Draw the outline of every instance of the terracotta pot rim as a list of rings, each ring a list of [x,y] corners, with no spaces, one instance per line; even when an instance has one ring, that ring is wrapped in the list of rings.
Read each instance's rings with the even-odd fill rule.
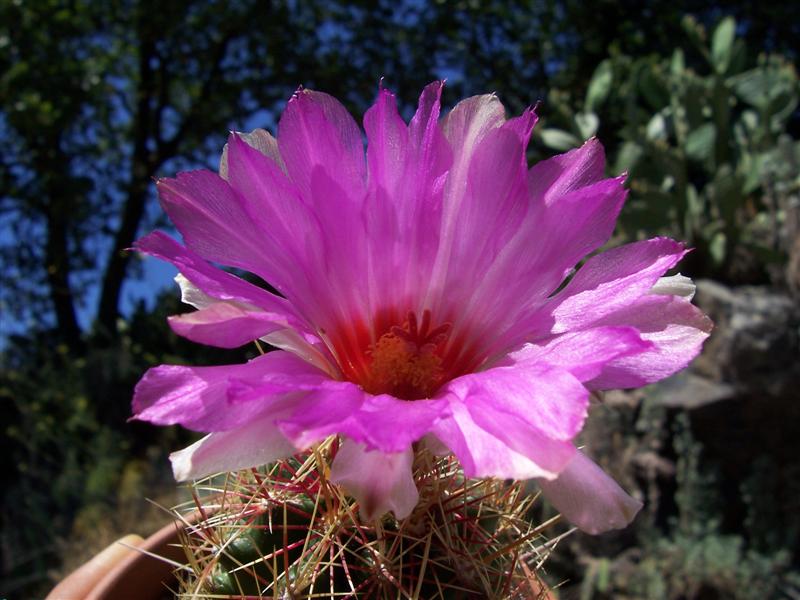
[[[157,557],[161,556],[175,562],[183,562],[186,558],[184,549],[179,545],[179,537],[186,524],[193,524],[199,518],[199,510],[182,519],[174,519],[144,540],[142,544],[132,549],[131,554],[123,559],[104,575],[84,600],[115,600],[156,598],[166,590],[166,585],[175,582],[173,573],[175,566]]]

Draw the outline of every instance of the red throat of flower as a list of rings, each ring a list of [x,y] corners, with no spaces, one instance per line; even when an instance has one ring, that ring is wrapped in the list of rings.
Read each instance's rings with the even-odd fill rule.
[[[331,340],[345,378],[358,384],[366,391],[373,394],[389,394],[398,398],[413,400],[431,397],[444,382],[475,368],[474,352],[465,352],[464,339],[453,339],[452,326],[448,321],[434,326],[430,310],[424,310],[420,321],[415,312],[409,311],[401,322],[397,317],[399,311],[385,311],[375,318],[371,327],[361,323],[345,328],[338,328]]]

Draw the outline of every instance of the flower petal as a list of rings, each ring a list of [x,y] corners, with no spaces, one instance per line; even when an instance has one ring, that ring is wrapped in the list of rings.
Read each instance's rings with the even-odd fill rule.
[[[592,534],[598,534],[614,529],[624,528],[631,522],[642,507],[642,503],[628,495],[616,482],[607,475],[592,461],[578,451],[556,479],[537,481],[544,495],[562,515],[585,532]]]
[[[369,170],[369,182],[372,189],[381,188],[392,198],[396,192],[398,185],[403,183],[406,164],[409,140],[408,128],[398,113],[395,95],[381,87],[376,103],[364,114],[364,126],[368,140],[367,155]]]
[[[589,259],[562,291],[552,298],[549,305],[554,320],[550,332],[559,333],[584,327],[597,322],[601,318],[628,305],[647,293],[663,273],[676,264],[687,253],[683,245],[668,238],[656,238],[629,244],[609,250]]]
[[[311,195],[311,175],[315,169],[322,168],[341,188],[353,192],[351,199],[360,202],[366,180],[366,168],[364,148],[361,133],[358,126],[348,112],[335,98],[322,92],[300,89],[293,95],[281,117],[278,128],[278,141],[280,152],[292,181],[297,185],[304,197],[325,203],[328,199]]]
[[[258,128],[248,133],[242,132],[233,132],[233,135],[243,140],[250,146],[271,160],[284,172],[286,169],[280,154],[277,141],[269,132],[260,128]],[[228,161],[229,145],[227,142],[223,148],[222,154],[220,159],[219,174],[223,179],[228,179]]]
[[[269,333],[286,328],[288,324],[284,315],[269,313],[251,306],[225,301],[219,301],[210,306],[190,313],[168,317],[169,325],[174,332],[195,342],[223,348],[236,348],[260,338]]]
[[[510,362],[524,367],[544,363],[568,371],[582,383],[600,375],[604,365],[616,359],[627,356],[636,355],[651,348],[653,344],[642,339],[637,329],[633,327],[599,327],[592,329],[564,334],[553,337],[549,340],[525,345],[507,357]]]
[[[362,392],[363,402],[356,408],[351,407],[346,411],[333,409],[318,403],[294,414],[280,422],[283,431],[298,445],[307,445],[310,441],[338,433],[365,445],[367,449],[391,453],[402,451],[421,438],[441,419],[449,416],[449,402],[445,399],[405,401],[384,394],[376,396]]]
[[[181,294],[181,302],[185,303],[198,309],[202,309],[210,306],[220,301],[210,296],[197,287],[187,278],[182,273],[178,273],[173,280],[178,284]]]
[[[532,428],[527,428],[527,453],[518,452],[503,440],[476,423],[474,416],[459,399],[453,399],[451,403],[452,416],[441,420],[434,425],[432,433],[441,443],[450,448],[459,460],[467,477],[494,477],[524,480],[536,477],[553,478],[570,459],[575,450],[572,443],[549,440]]]
[[[565,193],[536,215],[534,220],[540,232],[532,246],[536,257],[529,267],[532,273],[536,273],[540,296],[549,294],[557,287],[580,260],[607,242],[613,233],[617,218],[627,196],[627,190],[623,187],[624,177],[600,180],[587,186]]]
[[[525,453],[526,442],[522,439],[527,431],[537,432],[552,440],[571,440],[580,430],[586,417],[588,406],[588,392],[578,380],[565,370],[541,363],[535,363],[506,367],[498,367],[460,377],[446,384],[445,391],[453,394],[465,403],[477,424],[506,442],[517,451]],[[518,426],[511,427],[511,422],[518,422]],[[519,430],[524,432],[522,436],[516,435]]]
[[[455,162],[454,167],[457,173],[464,169],[464,174],[470,163],[472,155],[483,136],[493,129],[501,126],[505,120],[505,110],[503,105],[495,94],[475,95],[460,101],[448,114],[442,121],[441,127],[444,134],[455,154]]]
[[[521,297],[537,305],[559,285],[570,270],[587,254],[604,244],[609,238],[626,195],[621,178],[603,180],[604,157],[600,143],[589,141],[581,148],[540,163],[527,174],[527,202],[529,210],[515,232],[508,232],[503,237],[505,246],[495,260],[479,279],[469,310],[479,311],[495,332],[515,328],[520,317]]]
[[[688,300],[692,300],[696,291],[696,287],[691,278],[682,275],[679,273],[675,275],[667,277],[661,277],[651,289],[650,294],[669,295],[674,295],[686,298]]]
[[[314,242],[322,236],[318,219],[298,190],[276,164],[237,135],[233,133],[229,138],[228,178],[231,186],[245,202],[249,213],[261,234],[259,242],[265,245],[266,252],[278,259],[284,271],[289,271],[285,279],[293,281],[292,271],[298,267],[302,268],[314,257],[308,242]],[[302,231],[306,235],[298,236],[297,231]]]
[[[292,353],[321,371],[327,373],[332,379],[339,379],[340,375],[333,359],[324,344],[315,336],[307,333],[302,334],[293,329],[282,329],[264,336],[261,340],[277,348]]]
[[[134,419],[143,420],[162,425],[180,424],[190,429],[201,431],[222,431],[237,428],[267,412],[274,413],[273,420],[282,416],[291,404],[291,398],[287,399],[287,395],[299,391],[311,391],[324,386],[330,381],[327,376],[310,365],[286,352],[275,351],[254,359],[245,364],[210,367],[193,367],[174,365],[162,365],[148,370],[135,389],[133,403]],[[231,407],[232,394],[243,386],[258,391],[245,397],[238,396],[235,410]]]
[[[229,472],[262,465],[291,455],[298,450],[281,434],[269,415],[252,421],[233,431],[215,432],[208,435],[186,448],[170,455],[175,478],[178,482],[201,478],[220,472]]]
[[[279,349],[288,351],[328,374],[333,378],[338,378],[338,370],[335,366],[335,362],[320,339],[297,325],[290,315],[286,318],[281,315],[276,315],[275,322],[279,327],[278,329],[270,328],[268,333],[259,338],[264,342]],[[210,296],[198,288],[180,273],[174,278],[181,290],[181,301],[199,309],[204,309],[220,303],[227,303]],[[252,308],[247,304],[233,301],[228,303],[243,310],[248,311]],[[294,328],[281,328],[282,323],[292,323],[299,331]],[[256,326],[263,327],[263,323]]]
[[[453,161],[447,176],[443,199],[441,229],[441,239],[436,259],[433,277],[434,281],[444,281],[450,268],[454,242],[460,238],[459,224],[464,222],[460,217],[466,204],[473,207],[480,205],[468,202],[469,175],[474,156],[486,136],[505,122],[505,113],[503,105],[494,94],[470,97],[458,103],[442,121],[441,128],[453,152]],[[511,132],[506,132],[507,139],[506,144],[511,143],[515,150],[522,145],[517,136]],[[501,157],[500,162],[505,162],[506,154]],[[505,181],[501,178],[494,181]],[[469,223],[474,227],[477,223]],[[482,205],[489,206],[489,202]]]
[[[419,496],[412,474],[413,452],[410,446],[400,452],[388,453],[367,450],[361,445],[351,440],[344,440],[336,455],[331,468],[331,480],[345,488],[358,502],[362,520],[369,522],[379,518],[391,510],[397,519],[404,519],[412,512],[418,501]]]
[[[684,368],[700,353],[704,340],[708,337],[713,326],[711,320],[685,298],[652,294],[643,297],[600,320],[598,324],[615,326],[624,324],[634,327],[641,332],[642,339],[650,343],[650,348],[638,354],[617,358],[604,365],[602,372],[586,384],[591,389],[609,389],[638,387],[658,381]]]
[[[533,207],[515,235],[510,239],[494,261],[478,279],[480,283],[475,289],[472,302],[464,310],[481,314],[488,330],[483,336],[492,334],[493,342],[490,354],[506,351],[533,337],[538,328],[538,335],[545,333],[537,319],[544,316],[539,312],[549,296],[582,258],[606,242],[611,235],[618,214],[625,200],[626,192],[622,185],[622,178],[602,180],[589,186],[570,191],[550,205],[542,203]]]
[[[558,202],[560,198],[582,188],[592,185],[603,179],[604,175],[605,159],[603,147],[596,138],[592,138],[581,146],[568,152],[537,163],[530,170],[528,175],[529,189],[532,198],[536,202],[550,206]]]
[[[263,236],[257,215],[228,183],[216,174],[209,171],[199,170],[181,173],[174,179],[162,179],[158,181],[159,198],[162,206],[182,236],[187,247],[206,259],[226,265],[240,268],[258,275],[280,290],[285,289],[287,281],[282,281],[280,265],[260,241]]]
[[[136,250],[169,262],[176,266],[184,277],[206,295],[219,300],[229,300],[253,305],[270,312],[279,312],[294,316],[295,311],[286,300],[268,292],[242,279],[213,266],[194,252],[182,246],[178,242],[161,232],[154,232],[137,241],[133,246]],[[182,295],[186,294],[182,286]]]
[[[479,281],[495,259],[498,253],[518,229],[528,206],[527,192],[525,182],[525,148],[518,134],[503,126],[488,131],[476,148],[467,172],[466,184],[457,210],[445,225],[440,247],[442,252],[449,246],[449,258],[442,253],[438,259],[442,266],[445,259],[449,261],[447,267],[442,267],[447,279],[442,288],[449,290],[446,299],[452,299],[454,291],[471,289],[465,282]],[[535,121],[535,115],[530,114],[530,127]]]
[[[384,202],[392,205],[380,219],[366,217],[369,225],[371,256],[384,261],[373,268],[375,284],[382,298],[408,298],[419,295],[429,284],[439,245],[444,187],[448,170],[451,166],[453,153],[438,124],[442,82],[434,82],[425,87],[419,99],[418,108],[408,126],[408,150],[404,175],[394,198],[374,198],[375,202]],[[393,231],[392,220],[397,223]]]

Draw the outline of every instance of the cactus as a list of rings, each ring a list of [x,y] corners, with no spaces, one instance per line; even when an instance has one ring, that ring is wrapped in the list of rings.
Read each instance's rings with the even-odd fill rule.
[[[534,527],[527,518],[535,499],[519,483],[465,479],[454,457],[437,457],[422,448],[417,450],[414,470],[421,501],[410,517],[399,522],[388,515],[378,522],[361,522],[356,504],[326,478],[339,441],[334,437],[309,451],[261,469],[251,469],[194,484],[194,501],[177,509],[179,516],[196,508],[202,515],[185,533],[186,567],[178,572],[181,586],[177,598],[357,598],[361,599],[416,598],[451,600],[462,598],[530,599],[547,597],[538,572],[555,540],[544,542],[543,533],[558,517]]]

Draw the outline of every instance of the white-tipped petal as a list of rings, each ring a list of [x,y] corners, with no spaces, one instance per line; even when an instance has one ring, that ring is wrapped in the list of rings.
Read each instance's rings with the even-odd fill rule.
[[[282,171],[286,170],[285,166],[279,152],[277,140],[267,131],[263,129],[258,128],[249,133],[234,132],[250,146],[274,161]],[[228,144],[226,143],[223,148],[222,154],[220,159],[219,174],[224,179],[228,180]]]

